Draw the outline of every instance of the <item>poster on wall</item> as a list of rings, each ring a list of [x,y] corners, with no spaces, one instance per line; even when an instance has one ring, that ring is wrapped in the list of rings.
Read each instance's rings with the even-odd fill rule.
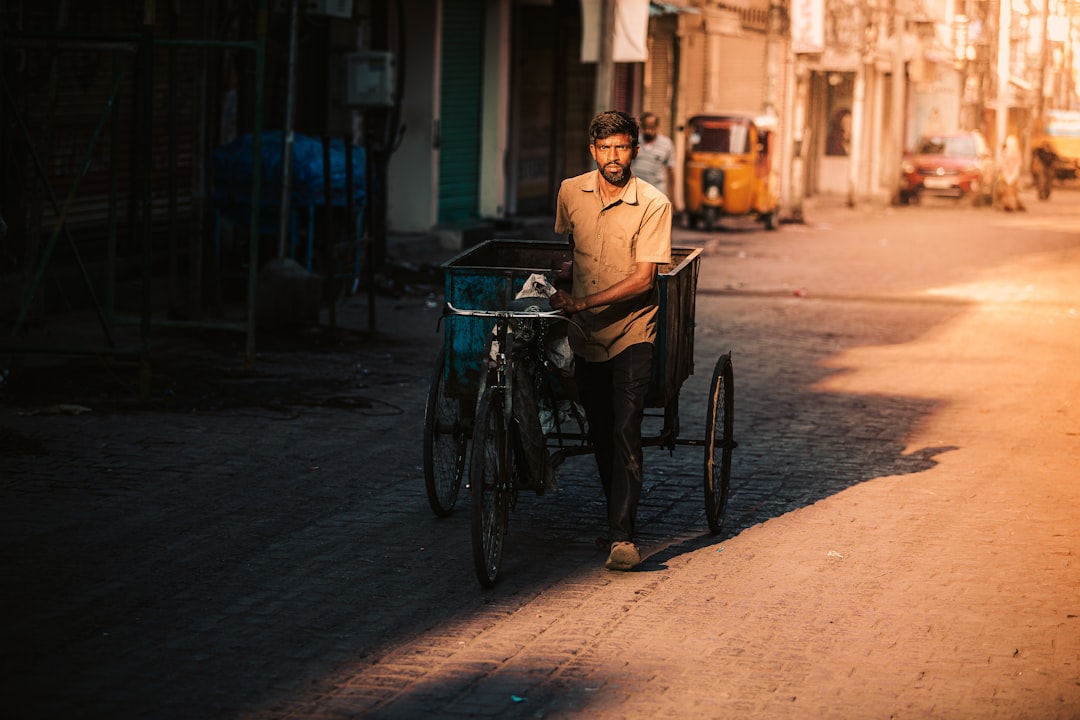
[[[946,67],[939,67],[934,76],[934,81],[921,83],[911,92],[905,134],[905,149],[913,148],[922,135],[956,131],[961,129],[960,115],[961,111],[961,89],[963,81],[960,71]]]
[[[843,73],[836,72],[828,74],[827,109],[828,126],[826,131],[825,156],[846,156],[850,154],[852,133],[852,103],[854,80],[854,73]]]

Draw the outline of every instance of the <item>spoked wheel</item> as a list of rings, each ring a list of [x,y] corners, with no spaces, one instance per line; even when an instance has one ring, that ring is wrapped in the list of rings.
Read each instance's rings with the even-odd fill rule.
[[[705,506],[708,523],[711,532],[716,535],[723,529],[726,507],[728,501],[732,452],[737,445],[733,439],[733,406],[734,402],[733,371],[730,354],[720,356],[714,370],[711,383],[706,424],[704,470],[704,484]]]
[[[429,504],[437,517],[448,517],[452,512],[457,500],[465,468],[468,439],[468,430],[462,414],[463,402],[445,394],[445,348],[439,352],[431,382],[426,408],[423,443],[423,454],[425,485]]]
[[[484,392],[478,405],[472,455],[470,466],[472,551],[475,570],[480,584],[485,587],[493,587],[498,574],[505,535],[507,531],[512,494],[508,437],[503,411],[504,390],[500,387],[489,387]]]

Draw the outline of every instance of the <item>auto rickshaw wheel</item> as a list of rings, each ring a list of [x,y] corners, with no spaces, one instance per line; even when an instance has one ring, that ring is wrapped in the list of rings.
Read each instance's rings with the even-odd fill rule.
[[[772,231],[777,229],[778,225],[778,213],[776,209],[773,210],[765,214],[763,218],[765,229]]]
[[[718,213],[716,209],[717,208],[709,207],[705,209],[703,216],[704,218],[705,231],[713,231],[718,221]]]

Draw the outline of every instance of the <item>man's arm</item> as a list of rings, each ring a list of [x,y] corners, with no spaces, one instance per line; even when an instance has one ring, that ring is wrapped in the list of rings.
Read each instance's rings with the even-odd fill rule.
[[[634,273],[606,289],[587,296],[576,298],[570,294],[560,290],[550,297],[550,303],[552,307],[571,314],[602,305],[608,305],[643,294],[652,288],[657,272],[657,264],[650,262],[637,262]]]

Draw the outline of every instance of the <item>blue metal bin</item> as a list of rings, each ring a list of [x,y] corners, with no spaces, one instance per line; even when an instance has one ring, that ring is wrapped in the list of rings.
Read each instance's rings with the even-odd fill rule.
[[[465,251],[444,264],[446,301],[458,309],[506,310],[529,276],[535,273],[544,274],[552,284],[562,263],[573,259],[568,243],[524,240],[490,240]],[[676,398],[682,383],[693,371],[693,345],[696,293],[701,249],[672,248],[672,262],[662,267],[658,276],[659,304],[658,336],[654,351],[653,376],[647,401],[648,407],[665,407]],[[473,396],[479,386],[488,334],[493,323],[491,319],[451,316],[447,320],[444,338],[447,394],[458,397]]]

